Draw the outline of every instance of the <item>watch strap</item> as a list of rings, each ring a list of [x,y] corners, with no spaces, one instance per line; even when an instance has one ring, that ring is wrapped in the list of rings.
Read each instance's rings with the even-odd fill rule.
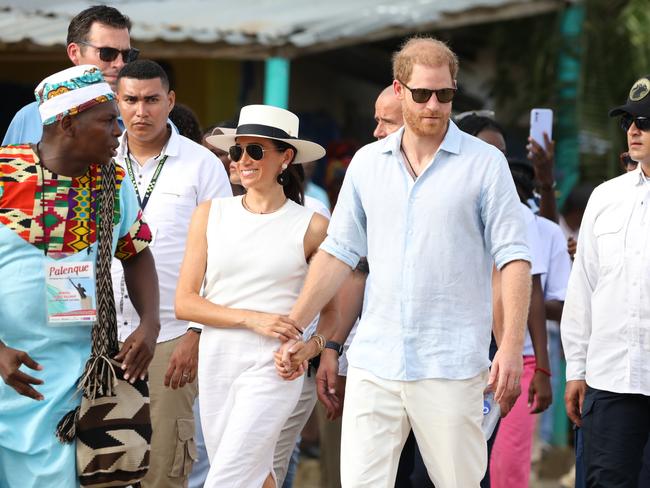
[[[324,347],[330,349],[336,350],[338,354],[340,357],[343,353],[343,345],[338,343],[334,341],[327,341]]]

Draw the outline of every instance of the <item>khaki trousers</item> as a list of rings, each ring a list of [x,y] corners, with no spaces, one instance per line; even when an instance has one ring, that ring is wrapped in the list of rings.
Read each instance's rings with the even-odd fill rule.
[[[180,338],[156,344],[154,356],[148,370],[149,380],[151,418],[153,431],[151,445],[150,468],[142,483],[142,488],[187,488],[189,474],[197,454],[194,436],[195,429],[193,411],[193,404],[197,394],[198,382],[196,381],[176,390],[164,386],[164,378],[171,356]]]
[[[341,460],[341,479],[343,488],[393,488],[401,450],[412,427],[430,478],[437,488],[478,488],[486,470],[487,460],[486,442],[481,427],[484,389],[487,381],[487,371],[473,378],[465,380],[428,379],[408,382],[382,379],[365,370],[349,367],[347,379],[342,425]]]

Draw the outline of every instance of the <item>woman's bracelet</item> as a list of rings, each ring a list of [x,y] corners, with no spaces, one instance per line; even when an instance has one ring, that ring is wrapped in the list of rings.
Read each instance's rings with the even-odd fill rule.
[[[535,372],[540,372],[544,374],[549,377],[553,376],[552,375],[551,371],[547,369],[540,367],[535,367]]]
[[[310,340],[314,339],[317,343],[318,347],[318,351],[317,355],[321,353],[325,347],[326,341],[324,337],[320,334],[314,333],[316,334],[313,334],[309,340]]]

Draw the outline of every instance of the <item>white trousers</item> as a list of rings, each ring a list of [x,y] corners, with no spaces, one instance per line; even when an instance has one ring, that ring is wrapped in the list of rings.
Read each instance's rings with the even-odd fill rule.
[[[279,487],[283,486],[292,454],[296,445],[297,439],[312,413],[317,400],[315,377],[315,371],[311,371],[311,376],[303,375],[304,381],[302,391],[299,400],[287,421],[283,427],[275,449],[274,458],[274,469]]]
[[[200,393],[199,398],[202,425],[210,466],[204,488],[260,488],[269,474],[275,475],[273,469],[274,452],[281,430],[294,409],[302,390],[303,377],[287,382],[277,375],[273,361],[273,354],[280,346],[280,342],[244,329],[219,329],[205,326],[200,338],[198,375]]]
[[[465,380],[428,379],[408,382],[382,379],[365,370],[349,366],[347,380],[342,425],[341,458],[341,476],[342,488],[394,488],[400,454],[411,427],[414,433],[429,475],[437,488],[478,488],[486,470],[487,460],[486,442],[481,429],[483,394],[487,379],[487,371],[473,378]]]

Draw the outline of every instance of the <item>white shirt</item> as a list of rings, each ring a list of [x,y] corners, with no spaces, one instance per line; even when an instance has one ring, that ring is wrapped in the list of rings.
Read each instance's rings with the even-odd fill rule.
[[[160,155],[147,161],[141,167],[131,155],[132,167],[140,198],[144,199],[146,191],[161,158],[167,156],[143,214],[152,232],[152,240],[150,247],[154,257],[159,282],[161,327],[158,343],[177,338],[186,332],[189,323],[175,319],[174,305],[176,286],[185,248],[188,229],[193,211],[201,202],[218,197],[232,196],[230,184],[223,165],[212,152],[200,145],[172,131],[170,138]],[[118,338],[123,342],[139,325],[140,319],[128,296],[128,292],[124,283],[122,266],[114,259],[112,269],[113,284],[118,323]],[[128,171],[126,160],[128,151],[126,131],[122,136],[115,160]]]
[[[650,222],[647,211],[650,187],[644,180],[640,168],[601,184],[590,197],[582,222],[576,255],[570,279],[562,318],[561,333],[567,364],[567,380],[585,380],[593,388],[619,393],[630,393],[650,395],[650,299]]]
[[[538,231],[539,239],[538,255],[533,256],[533,262],[540,261],[540,266],[542,270],[540,278],[545,300],[555,300],[564,301],[571,267],[571,261],[567,249],[563,232],[557,224],[545,218],[536,215],[533,220]],[[524,345],[523,355],[535,355],[531,339],[527,329]],[[529,244],[532,253],[534,249],[533,245]],[[546,321],[551,323],[558,324],[553,321]]]

